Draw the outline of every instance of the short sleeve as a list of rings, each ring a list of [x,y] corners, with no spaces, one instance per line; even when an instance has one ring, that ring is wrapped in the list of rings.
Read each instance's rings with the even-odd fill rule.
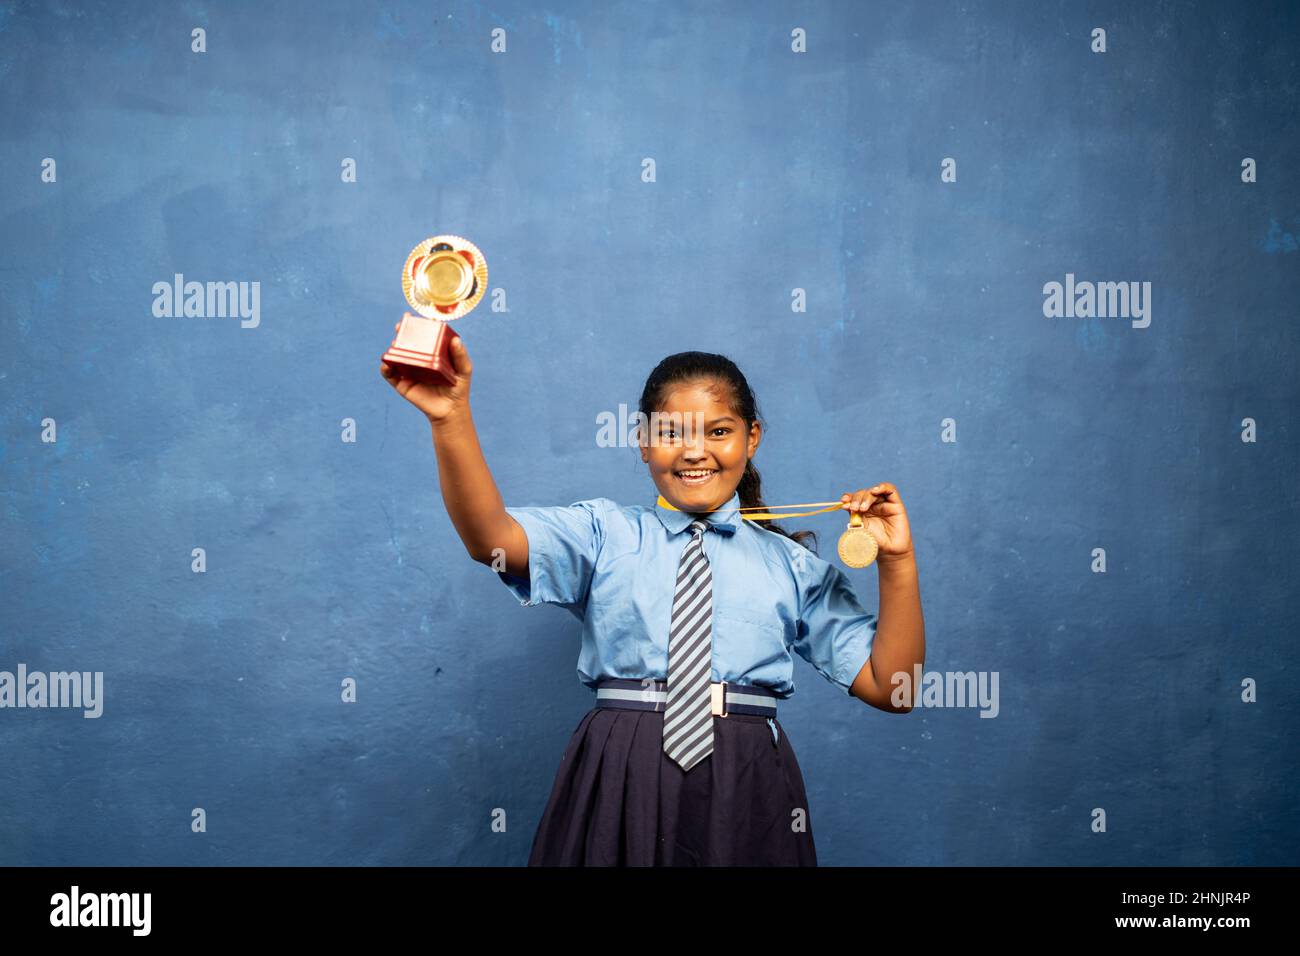
[[[796,566],[802,565],[802,573],[797,572],[801,586],[801,609],[793,649],[827,679],[848,693],[856,676],[870,657],[877,626],[877,615],[866,611],[859,602],[848,578],[838,567],[809,553]]]
[[[524,606],[552,603],[565,606],[580,618],[584,617],[587,596],[599,552],[604,539],[605,511],[603,499],[591,499],[564,506],[542,507],[507,507],[505,511],[521,525],[528,539],[528,580],[497,570],[498,577]]]

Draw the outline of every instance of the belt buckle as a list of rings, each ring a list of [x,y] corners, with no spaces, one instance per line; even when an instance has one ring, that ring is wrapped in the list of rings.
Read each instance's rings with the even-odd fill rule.
[[[728,717],[728,713],[726,705],[726,695],[727,681],[715,682],[711,684],[711,709],[714,716]]]

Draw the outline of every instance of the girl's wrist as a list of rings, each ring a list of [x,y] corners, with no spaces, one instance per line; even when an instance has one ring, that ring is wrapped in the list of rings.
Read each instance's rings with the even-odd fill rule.
[[[878,555],[877,563],[883,566],[897,566],[915,562],[914,550],[909,547],[906,551],[897,553]]]
[[[471,424],[470,408],[466,407],[439,417],[426,416],[435,437],[444,434],[453,433]]]

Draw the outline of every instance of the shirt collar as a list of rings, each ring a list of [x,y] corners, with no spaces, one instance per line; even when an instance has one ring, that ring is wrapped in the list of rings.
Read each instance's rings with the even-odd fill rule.
[[[744,520],[739,512],[740,502],[738,492],[733,492],[731,498],[714,512],[704,515],[715,531],[731,535],[738,529]],[[672,534],[677,534],[685,530],[697,516],[691,513],[663,507],[656,502],[652,507],[667,530]]]

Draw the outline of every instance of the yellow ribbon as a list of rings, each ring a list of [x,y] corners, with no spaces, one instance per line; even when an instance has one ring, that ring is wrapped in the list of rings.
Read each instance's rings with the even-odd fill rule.
[[[768,511],[758,514],[741,514],[742,518],[754,521],[807,516],[842,509],[844,502],[822,502],[782,505],[768,505],[738,508],[737,511],[750,511],[759,509],[812,507],[817,510],[784,514],[775,514]],[[677,511],[682,510],[672,505],[660,494],[657,501],[658,506]],[[714,509],[703,513],[714,513],[719,509]],[[831,507],[816,507],[822,505],[828,505]]]

